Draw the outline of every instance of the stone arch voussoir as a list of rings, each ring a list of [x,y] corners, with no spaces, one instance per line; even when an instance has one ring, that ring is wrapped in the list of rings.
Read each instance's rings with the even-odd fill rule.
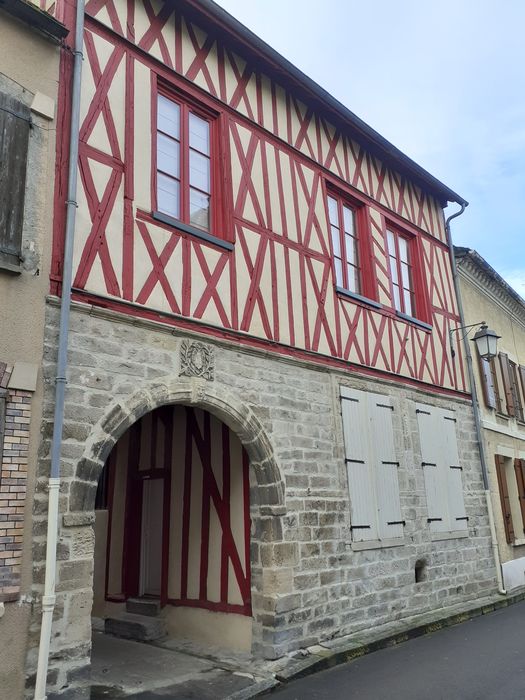
[[[204,380],[192,378],[186,379],[177,377],[170,381],[146,383],[125,400],[120,399],[111,405],[100,420],[95,424],[85,445],[84,452],[76,467],[76,480],[82,482],[82,492],[86,497],[78,497],[72,510],[88,510],[93,507],[92,500],[101,471],[113,447],[127,429],[143,416],[155,409],[165,405],[180,404],[196,406],[212,413],[226,424],[238,437],[248,453],[258,487],[258,506],[284,507],[284,482],[270,441],[261,423],[250,407],[246,404],[226,386],[216,382],[212,384]]]

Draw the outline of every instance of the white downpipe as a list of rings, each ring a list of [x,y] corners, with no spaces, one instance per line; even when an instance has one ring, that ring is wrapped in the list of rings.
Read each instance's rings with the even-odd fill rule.
[[[57,533],[56,518],[48,517],[47,530],[46,569],[45,585],[42,604],[41,640],[40,642],[34,700],[46,700],[46,681],[53,614],[56,599],[55,590]],[[60,478],[50,478],[48,486],[49,492],[49,497],[48,515],[58,514]]]
[[[85,0],[76,0],[76,12],[74,58],[71,92],[71,115],[68,175],[68,187],[66,204],[66,220],[59,337],[56,377],[53,434],[51,448],[51,467],[48,485],[48,508],[45,581],[42,602],[42,617],[34,700],[46,700],[46,689],[53,616],[56,598],[55,590],[56,574],[56,555],[58,531],[61,451],[64,414],[69,324],[71,301],[74,233],[75,232],[79,138],[81,79],[82,71]]]

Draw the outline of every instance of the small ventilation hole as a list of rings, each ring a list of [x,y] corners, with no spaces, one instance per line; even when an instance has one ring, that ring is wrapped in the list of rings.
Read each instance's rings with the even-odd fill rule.
[[[416,560],[415,567],[415,583],[420,583],[426,580],[427,576],[427,564],[424,559]]]

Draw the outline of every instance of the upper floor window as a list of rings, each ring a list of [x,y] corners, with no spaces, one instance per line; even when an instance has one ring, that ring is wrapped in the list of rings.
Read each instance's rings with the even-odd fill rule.
[[[410,251],[410,241],[398,232],[390,227],[387,227],[387,239],[388,251],[393,292],[393,298],[394,308],[398,311],[412,317],[416,316],[413,275]]]
[[[215,204],[213,200],[212,164],[213,140],[212,120],[187,103],[159,94],[157,100],[157,150],[156,183],[157,211],[208,233],[212,232],[213,210]]]
[[[358,247],[356,211],[344,200],[331,194],[328,197],[328,207],[333,253],[336,282],[337,286],[357,294],[362,294],[361,272]]]

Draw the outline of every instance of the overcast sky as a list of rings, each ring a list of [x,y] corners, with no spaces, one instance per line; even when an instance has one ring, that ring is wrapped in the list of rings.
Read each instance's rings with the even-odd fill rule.
[[[353,0],[218,0],[219,4],[414,160],[470,202],[464,215],[452,223],[454,243],[476,249],[521,295],[525,297],[525,108],[525,2],[521,0],[428,0],[375,0],[369,3]],[[458,205],[451,204],[446,211],[448,216]]]

